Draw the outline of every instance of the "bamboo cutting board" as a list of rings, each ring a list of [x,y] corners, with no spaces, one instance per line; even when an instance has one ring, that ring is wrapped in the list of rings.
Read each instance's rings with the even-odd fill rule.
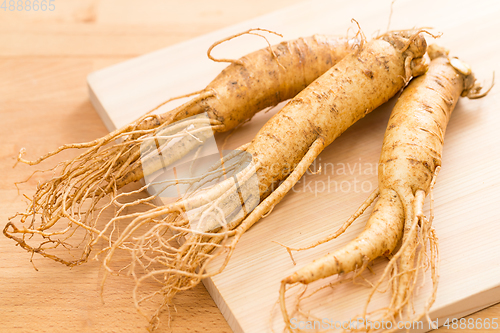
[[[385,129],[394,99],[353,126],[321,154],[312,169],[323,167],[320,174],[307,173],[270,215],[259,222],[241,239],[225,272],[203,282],[234,332],[256,333],[273,331],[280,332],[284,325],[275,304],[281,279],[313,260],[344,245],[361,231],[367,219],[366,213],[343,235],[334,241],[295,255],[297,266],[293,266],[287,252],[274,241],[298,247],[307,245],[333,232],[355,211],[377,184],[376,169]],[[486,98],[472,101],[462,99],[455,109],[446,134],[443,165],[435,190],[435,225],[440,244],[441,263],[438,295],[430,316],[442,325],[447,318],[458,318],[500,301],[500,204],[500,176],[497,168],[500,163],[500,115],[497,109],[500,101],[498,87],[494,87]],[[368,37],[387,28],[389,4],[372,1],[354,1],[350,2],[318,0],[306,2],[89,74],[88,81],[91,99],[109,130],[122,126],[168,98],[198,90],[210,82],[225,65],[209,61],[205,51],[215,41],[250,28],[260,27],[277,31],[287,39],[319,33],[343,34],[354,27],[350,19],[357,20]],[[488,85],[493,71],[498,71],[499,40],[491,37],[500,31],[500,3],[496,1],[397,1],[394,6],[390,29],[403,29],[417,26],[432,27],[444,33],[439,42],[472,66],[477,77]],[[349,282],[336,287],[323,289],[306,301],[303,306],[318,318],[343,321],[360,312],[370,288]],[[261,39],[251,36],[243,36],[220,46],[214,52],[215,57],[236,58],[266,45]],[[280,106],[271,111],[258,115],[230,138],[230,149],[249,141],[270,116],[279,110]],[[415,304],[422,305],[431,287],[429,281],[419,291]],[[386,262],[381,259],[375,261],[373,269],[375,276],[380,274]],[[387,294],[377,294],[374,305],[384,304]],[[291,302],[299,290],[295,288],[288,292]],[[332,278],[316,284],[312,289],[336,280]],[[158,112],[172,108],[181,102],[170,104]],[[282,40],[270,35],[271,44]],[[221,143],[225,134],[215,138]]]

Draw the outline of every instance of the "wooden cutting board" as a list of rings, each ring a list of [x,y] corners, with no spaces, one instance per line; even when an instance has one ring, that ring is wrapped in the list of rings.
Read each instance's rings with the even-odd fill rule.
[[[368,214],[363,216],[343,235],[334,241],[295,255],[297,266],[293,265],[286,251],[274,241],[298,247],[307,245],[333,232],[355,211],[377,184],[376,168],[386,125],[394,99],[353,126],[318,157],[315,168],[321,165],[323,172],[319,174],[308,173],[273,211],[243,236],[224,273],[203,281],[234,332],[256,333],[273,331],[280,332],[284,325],[276,305],[280,279],[315,259],[344,245],[362,230]],[[485,99],[471,101],[464,99],[459,102],[452,116],[446,136],[443,165],[435,190],[435,221],[441,256],[439,291],[430,317],[441,325],[449,318],[458,318],[500,301],[500,172],[500,136],[499,89],[497,85]],[[206,50],[215,41],[250,28],[260,27],[277,31],[287,39],[319,33],[342,34],[355,28],[350,19],[356,18],[368,38],[388,28],[389,4],[372,1],[337,1],[318,0],[306,2],[89,74],[88,81],[91,99],[110,131],[126,124],[166,99],[201,89],[226,65],[212,62],[206,56]],[[402,29],[414,27],[432,27],[443,35],[438,42],[451,49],[452,53],[470,64],[478,78],[489,85],[493,71],[499,70],[500,41],[494,36],[500,32],[500,3],[496,1],[399,1],[394,4],[390,29]],[[343,321],[360,312],[370,288],[349,282],[335,288],[326,288],[306,301],[303,306],[317,317]],[[253,36],[243,36],[220,46],[214,52],[215,57],[236,58],[265,46],[265,41]],[[271,115],[278,111],[279,106],[270,112],[258,115],[229,139],[230,148],[248,142]],[[432,285],[426,283],[421,289],[415,302],[416,306],[423,304]],[[380,274],[386,262],[381,259],[374,262],[373,274]],[[374,306],[387,300],[388,293],[377,295]],[[312,289],[336,280],[331,278],[314,285]],[[300,289],[294,288],[288,294],[292,300]],[[278,43],[281,38],[269,36],[271,43]],[[162,107],[161,113],[181,102]],[[226,136],[217,136],[219,143]]]

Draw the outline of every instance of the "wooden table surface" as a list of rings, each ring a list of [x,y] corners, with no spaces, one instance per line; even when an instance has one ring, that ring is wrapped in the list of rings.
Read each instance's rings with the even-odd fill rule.
[[[186,4],[178,1],[152,0],[142,1],[120,0],[55,0],[55,11],[13,11],[0,9],[0,128],[2,135],[0,141],[0,220],[3,227],[9,216],[25,208],[25,200],[18,194],[14,182],[27,178],[34,169],[24,165],[13,168],[19,150],[25,146],[28,158],[35,158],[65,143],[89,141],[106,134],[107,130],[89,101],[85,77],[91,72],[120,62],[299,2],[301,0],[257,0],[242,2],[223,0],[206,1],[192,0]],[[102,274],[98,261],[71,269],[35,256],[33,260],[38,272],[30,264],[30,255],[0,235],[0,332],[144,332],[145,322],[135,311],[131,303],[130,284],[118,279],[108,282],[103,305],[99,297],[99,281]],[[193,290],[179,295],[176,302],[177,312],[171,325],[175,332],[231,332],[229,327],[203,286],[199,286]],[[500,304],[471,315],[472,318],[500,318]],[[18,185],[21,191],[29,194],[43,177],[37,175],[26,183]],[[50,162],[40,165],[45,168],[54,164]],[[73,155],[68,153],[60,155],[59,159]],[[438,332],[457,331],[440,328]],[[481,332],[467,329],[459,332]]]

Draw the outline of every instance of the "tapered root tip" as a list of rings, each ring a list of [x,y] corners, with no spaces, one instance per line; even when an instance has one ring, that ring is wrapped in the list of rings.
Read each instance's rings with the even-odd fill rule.
[[[14,165],[13,166],[14,169],[18,164],[19,162],[23,162],[24,161],[22,157],[25,153],[26,152],[26,148],[22,147],[24,148],[21,148],[17,157],[17,159]]]
[[[287,282],[285,281],[288,279],[284,279],[281,283],[279,298],[280,306],[284,322],[285,322],[285,327],[286,331],[290,332],[290,319],[286,308],[285,295]]]

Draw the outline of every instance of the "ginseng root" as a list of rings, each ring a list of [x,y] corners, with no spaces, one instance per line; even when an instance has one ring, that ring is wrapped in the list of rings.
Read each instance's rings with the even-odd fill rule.
[[[24,149],[17,160],[30,165],[35,165],[64,150],[74,148],[87,150],[75,158],[61,163],[57,166],[58,174],[38,186],[25,212],[16,214],[5,227],[4,234],[32,253],[37,253],[70,266],[87,261],[96,235],[100,233],[96,225],[95,214],[99,200],[108,197],[114,198],[123,186],[135,182],[180,159],[201,145],[216,132],[223,132],[233,129],[249,120],[259,111],[291,98],[344,57],[359,43],[359,38],[332,37],[316,35],[286,42],[254,52],[238,60],[216,60],[209,54],[213,47],[221,42],[216,43],[208,50],[208,55],[212,60],[232,62],[204,90],[180,97],[196,96],[188,102],[164,114],[154,115],[150,112],[137,120],[99,139],[87,143],[66,145],[33,161],[23,159]],[[81,247],[81,254],[79,258],[72,251],[72,261],[50,252],[60,247]],[[244,33],[256,34],[260,29],[252,29]],[[23,226],[19,227],[13,222],[17,217]],[[225,39],[234,38],[242,33]]]
[[[321,151],[358,120],[388,100],[405,86],[410,77],[422,74],[426,43],[420,31],[392,33],[367,43],[363,40],[356,52],[348,55],[323,75],[308,86],[267,122],[248,146],[242,147],[244,163],[238,157],[233,162],[226,160],[223,165],[235,166],[235,173],[212,186],[191,192],[187,196],[172,204],[152,209],[140,214],[116,215],[105,228],[115,231],[116,235],[108,248],[104,249],[105,256],[103,262],[109,273],[113,271],[113,258],[117,251],[130,251],[133,260],[129,270],[137,281],[134,297],[140,312],[142,304],[159,293],[162,297],[162,306],[152,315],[150,323],[153,328],[157,326],[161,309],[168,306],[177,292],[191,288],[205,278],[217,274],[225,268],[237,242],[248,229],[270,211],[296,183]],[[161,290],[153,295],[140,296],[140,284],[149,279],[161,282]],[[222,265],[208,270],[209,265],[217,256],[223,256]],[[132,220],[123,231],[118,233],[117,223],[128,218]],[[151,225],[148,231],[136,234],[137,230]],[[200,180],[212,177],[208,171]],[[174,186],[173,181],[164,186]]]
[[[290,284],[308,284],[333,275],[351,272],[378,257],[392,253],[400,241],[401,245],[391,258],[383,274],[373,287],[361,316],[365,321],[392,322],[392,327],[397,328],[397,320],[416,321],[427,314],[435,299],[438,280],[438,243],[435,231],[432,226],[433,214],[432,191],[441,162],[445,130],[451,114],[460,96],[475,98],[483,96],[469,66],[456,58],[448,57],[448,51],[435,45],[431,45],[428,52],[432,61],[426,74],[414,79],[404,90],[392,111],[385,135],[379,167],[379,180],[378,200],[364,230],[352,241],[342,248],[314,261],[282,280],[280,292],[281,309],[285,323],[290,331],[290,320],[285,303],[286,286]],[[416,314],[408,309],[412,304],[418,278],[424,267],[431,270],[433,289],[423,310]],[[373,295],[387,276],[391,276],[392,299],[387,307],[371,313],[372,317],[367,318],[367,308]],[[423,210],[424,200],[429,193],[431,197],[431,212],[429,218],[425,217]],[[364,332],[379,331],[375,328],[361,326],[356,328]],[[361,214],[355,214],[348,222],[350,223]],[[334,234],[333,238],[346,229],[346,225],[341,231]],[[373,202],[373,194],[366,202]],[[362,209],[367,208],[364,203]]]

